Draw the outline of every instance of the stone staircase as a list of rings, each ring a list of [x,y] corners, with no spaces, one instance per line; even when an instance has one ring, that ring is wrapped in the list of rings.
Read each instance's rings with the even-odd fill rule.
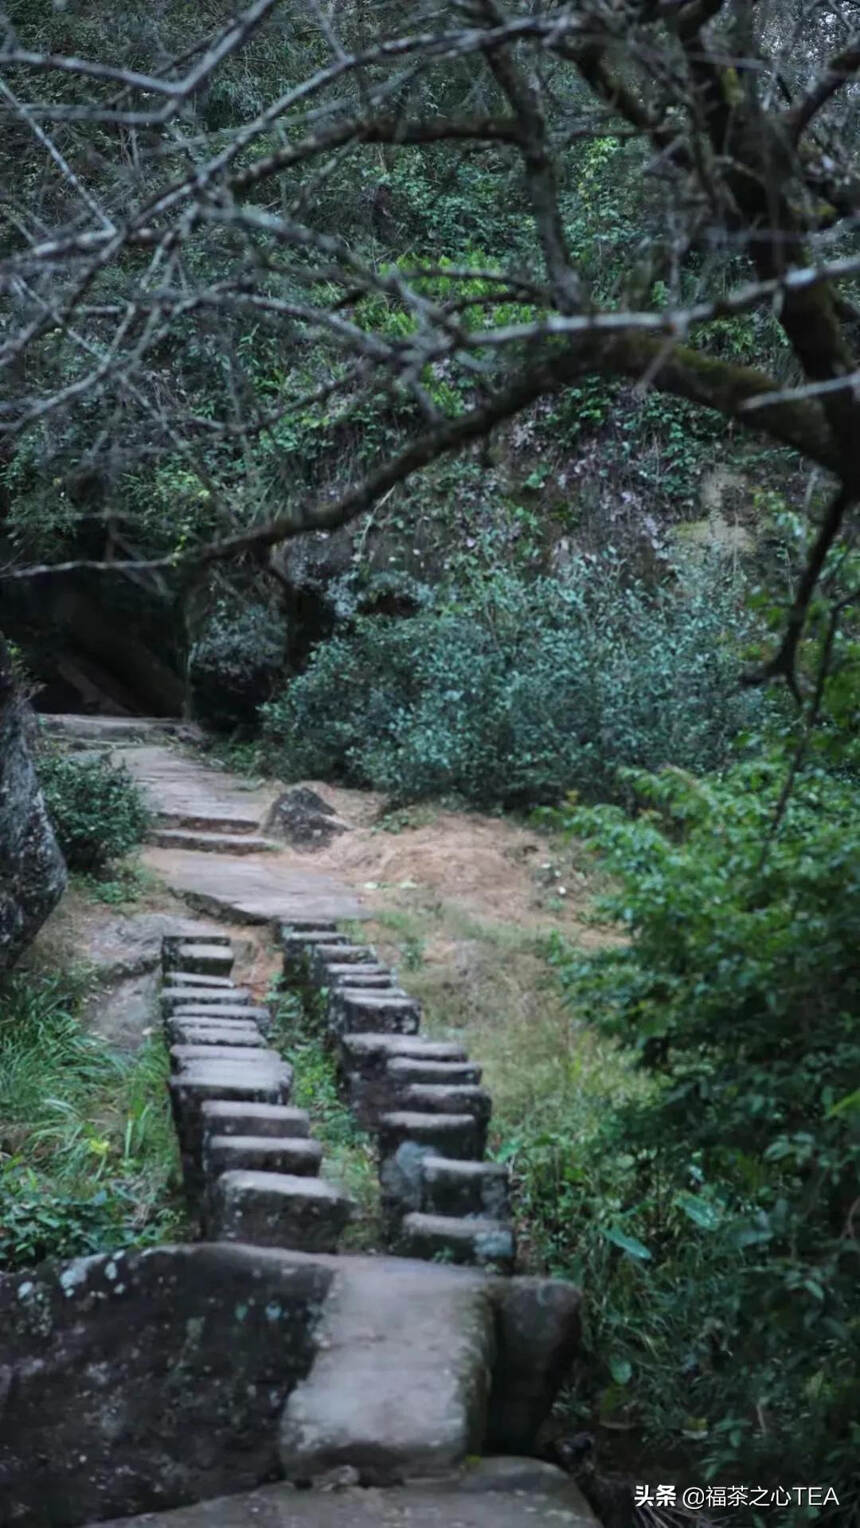
[[[335,1048],[343,1091],[359,1122],[376,1136],[384,1222],[391,1250],[405,1256],[490,1267],[502,1273],[514,1270],[515,1238],[511,1221],[509,1172],[503,1165],[483,1160],[493,1101],[481,1082],[481,1071],[457,1044],[420,1038],[421,1006],[398,986],[394,974],[380,963],[373,948],[354,944],[334,926],[295,920],[281,929],[285,986],[324,1003],[329,1036]]]
[[[270,1010],[253,1004],[250,992],[232,983],[234,956],[229,938],[215,935],[202,944],[168,936],[164,942],[161,1005],[171,1064],[170,1097],[180,1147],[185,1190],[200,1233],[205,1240],[230,1241],[309,1252],[334,1252],[352,1211],[351,1201],[338,1188],[318,1176],[323,1152],[318,1143],[310,1139],[308,1114],[289,1105],[293,1071],[265,1041],[270,1025]]]

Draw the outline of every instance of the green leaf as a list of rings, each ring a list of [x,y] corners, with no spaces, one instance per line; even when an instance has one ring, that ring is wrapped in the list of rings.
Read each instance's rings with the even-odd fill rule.
[[[688,1193],[679,1193],[676,1197],[675,1202],[688,1218],[701,1229],[708,1230],[715,1230],[720,1223],[721,1217],[719,1210],[713,1203]]]
[[[827,1118],[839,1117],[844,1114],[860,1110],[860,1088],[844,1096],[835,1103],[827,1112]]]
[[[646,1261],[651,1259],[651,1253],[647,1247],[637,1239],[628,1235],[616,1227],[604,1228],[603,1233],[608,1240],[638,1260]]]
[[[628,1384],[632,1376],[632,1366],[629,1360],[620,1355],[611,1355],[609,1359],[609,1368],[614,1382],[621,1386]]]

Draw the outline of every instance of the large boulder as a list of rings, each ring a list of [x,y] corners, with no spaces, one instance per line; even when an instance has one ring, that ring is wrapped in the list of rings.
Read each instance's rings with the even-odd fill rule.
[[[0,1522],[22,1528],[65,1528],[100,1519],[163,1508],[252,1487],[279,1475],[278,1428],[284,1401],[311,1366],[316,1347],[314,1333],[332,1274],[312,1259],[299,1265],[265,1249],[199,1245],[83,1258],[61,1267],[0,1278]]]
[[[348,825],[338,818],[334,808],[309,787],[297,786],[286,791],[274,802],[263,824],[263,831],[279,837],[298,850],[310,850],[326,847],[338,835],[349,830]]]
[[[67,870],[39,788],[31,753],[36,720],[15,681],[7,649],[0,638],[0,971],[13,966],[57,903],[66,886]]]

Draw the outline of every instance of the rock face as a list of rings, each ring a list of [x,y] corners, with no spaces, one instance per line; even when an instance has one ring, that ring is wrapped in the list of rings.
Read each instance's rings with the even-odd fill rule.
[[[272,806],[264,824],[265,830],[278,836],[295,848],[302,850],[311,850],[327,846],[336,836],[348,830],[348,826],[338,818],[333,808],[311,788],[298,786],[283,793]]]
[[[210,1243],[95,1256],[0,1278],[0,1525],[4,1528],[65,1528],[240,1492],[277,1478],[322,1484],[334,1468],[369,1486],[417,1477],[443,1477],[490,1450],[529,1454],[578,1343],[578,1291],[552,1280],[489,1277],[477,1271],[399,1258],[312,1254],[244,1245]],[[460,1511],[430,1519],[440,1526],[461,1521]],[[315,1183],[314,1177],[297,1177],[299,1187]]]
[[[12,967],[61,897],[67,881],[66,867],[43,802],[31,754],[35,723],[28,705],[18,692],[4,660],[5,651],[0,638],[0,971]]]
[[[310,1260],[302,1267],[259,1249],[198,1246],[79,1259],[56,1271],[0,1278],[0,1522],[22,1528],[54,1528],[180,1504],[255,1485],[278,1476],[278,1420],[286,1398],[311,1367],[315,1349],[314,1332],[331,1279],[329,1270]]]

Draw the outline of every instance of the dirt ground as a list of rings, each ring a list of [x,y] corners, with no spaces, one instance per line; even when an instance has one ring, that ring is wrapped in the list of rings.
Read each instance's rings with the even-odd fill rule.
[[[594,922],[589,910],[600,881],[581,844],[510,818],[421,806],[386,814],[381,796],[308,781],[350,827],[325,848],[305,852],[285,847],[277,858],[287,872],[324,873],[358,898],[366,917],[354,926],[356,937],[374,944],[383,960],[395,967],[402,985],[423,1001],[427,1033],[459,1036],[485,1067],[485,1079],[496,1097],[500,1128],[505,1129],[538,1103],[573,1047],[582,1047],[578,1029],[564,1005],[546,958],[546,938],[556,932],[578,948],[591,949],[618,937]],[[266,928],[200,917],[146,867],[128,876],[129,897],[113,905],[98,900],[91,886],[75,881],[31,949],[28,963],[54,965],[72,960],[95,967],[98,981],[89,1016],[92,1026],[123,1049],[135,1047],[153,1014],[161,938],[167,931],[199,932],[208,927],[231,933],[238,949],[237,977],[261,998],[278,969],[280,959]],[[526,1044],[532,1060],[526,1080],[519,1060]],[[216,872],[219,856],[205,856]]]

